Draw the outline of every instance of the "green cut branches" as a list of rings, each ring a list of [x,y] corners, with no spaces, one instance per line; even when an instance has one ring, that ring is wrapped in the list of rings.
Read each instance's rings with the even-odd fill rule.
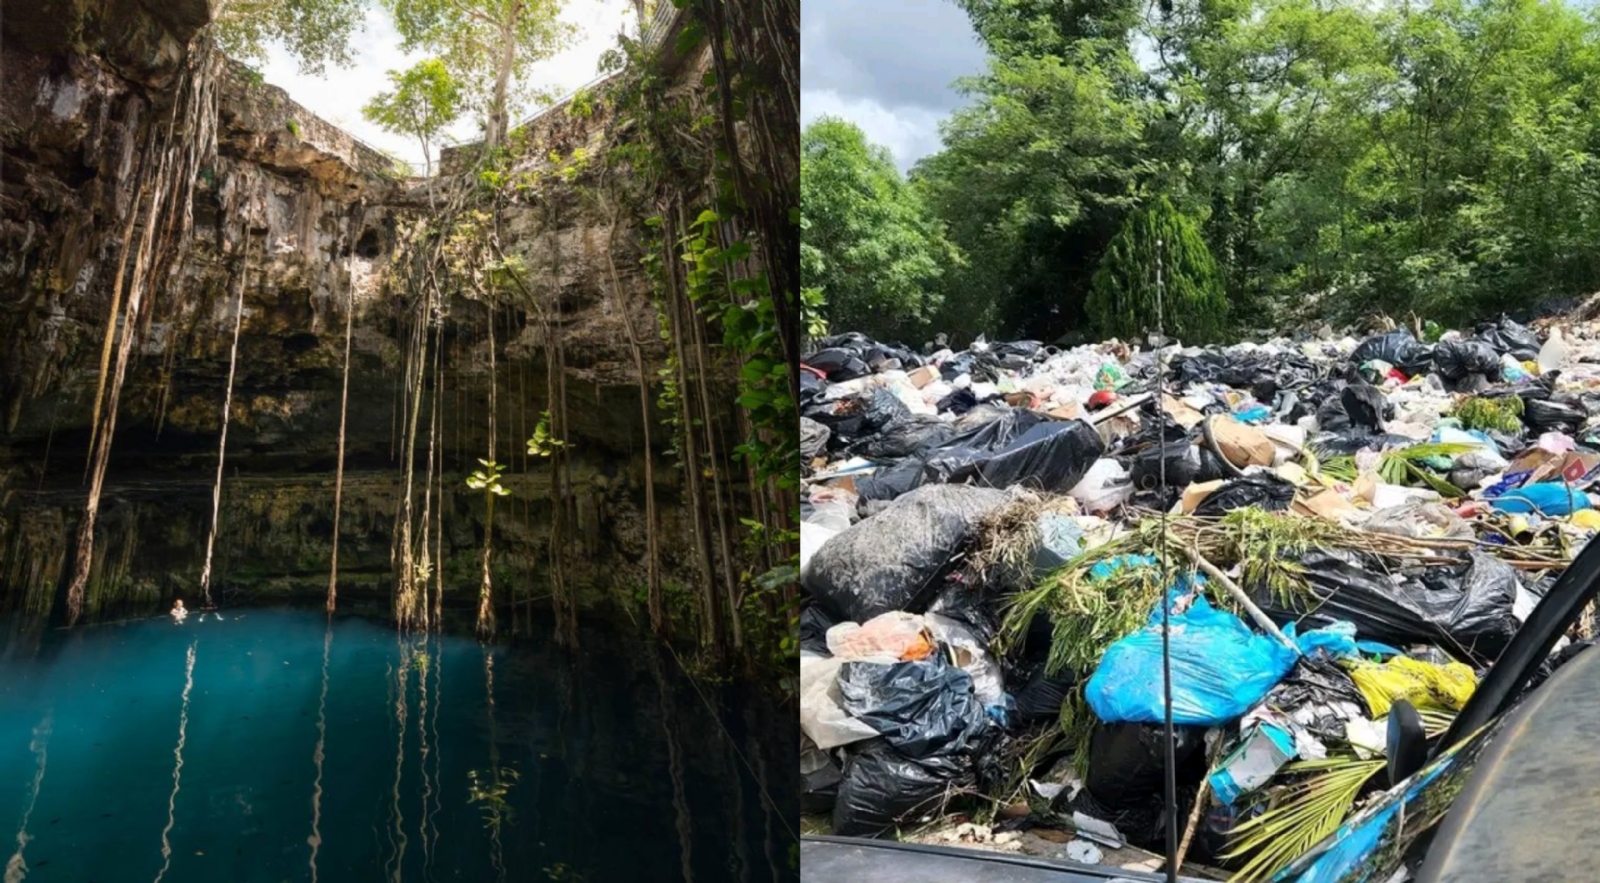
[[[1384,759],[1362,760],[1351,754],[1330,756],[1321,760],[1298,761],[1285,766],[1279,776],[1306,775],[1303,779],[1284,787],[1276,804],[1261,815],[1246,820],[1233,830],[1224,858],[1250,857],[1231,879],[1240,883],[1267,880],[1335,831],[1349,814],[1357,797],[1368,781],[1386,766]]]
[[[1492,430],[1515,434],[1521,427],[1521,417],[1524,410],[1524,402],[1520,396],[1510,395],[1496,398],[1472,397],[1465,400],[1455,409],[1455,415],[1466,429],[1487,431]]]

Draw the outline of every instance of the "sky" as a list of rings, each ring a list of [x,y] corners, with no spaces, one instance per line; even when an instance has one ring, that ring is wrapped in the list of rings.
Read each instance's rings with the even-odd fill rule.
[[[420,175],[423,164],[422,148],[414,138],[389,134],[362,119],[361,108],[377,93],[389,87],[386,71],[404,69],[424,57],[421,53],[407,55],[399,50],[401,39],[385,13],[374,4],[369,7],[364,29],[351,38],[355,66],[348,68],[329,67],[324,78],[299,74],[296,61],[280,46],[273,46],[261,70],[266,82],[286,89],[291,99],[363,141],[412,163]],[[638,32],[630,0],[574,0],[568,3],[562,17],[578,26],[580,32],[573,45],[556,56],[535,65],[532,82],[537,87],[564,96],[597,78],[599,55],[616,45],[616,34],[626,26],[631,34]],[[448,134],[464,142],[478,139],[477,120],[464,117]],[[536,108],[526,108],[524,116]],[[438,147],[432,149],[437,160]]]
[[[857,124],[870,140],[888,148],[903,172],[918,159],[940,149],[938,123],[963,101],[950,85],[960,77],[984,72],[985,54],[965,13],[949,0],[803,0],[802,9],[801,70],[801,108],[803,125],[823,115],[840,116]]]

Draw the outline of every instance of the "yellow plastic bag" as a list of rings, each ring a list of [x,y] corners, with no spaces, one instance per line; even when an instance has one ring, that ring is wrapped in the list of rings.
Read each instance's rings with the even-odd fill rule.
[[[1446,710],[1460,710],[1471,696],[1477,684],[1475,674],[1469,666],[1458,662],[1438,665],[1400,656],[1381,664],[1366,662],[1347,663],[1353,680],[1365,699],[1374,718],[1385,717],[1394,701],[1405,699],[1418,708],[1432,708]]]

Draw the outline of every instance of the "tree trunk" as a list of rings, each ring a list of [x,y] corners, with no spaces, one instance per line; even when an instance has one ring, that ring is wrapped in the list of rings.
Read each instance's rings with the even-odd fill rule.
[[[486,149],[492,151],[499,147],[504,140],[508,129],[507,102],[510,79],[515,60],[516,47],[513,26],[510,22],[502,27],[500,53],[496,63],[494,91],[487,121],[485,143]]]

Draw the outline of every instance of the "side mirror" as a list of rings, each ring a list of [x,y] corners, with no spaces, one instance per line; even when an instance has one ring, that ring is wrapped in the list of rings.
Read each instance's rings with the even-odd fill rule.
[[[1392,787],[1417,772],[1426,762],[1428,754],[1427,738],[1420,714],[1408,700],[1400,699],[1393,704],[1388,715],[1386,752],[1389,781]]]

